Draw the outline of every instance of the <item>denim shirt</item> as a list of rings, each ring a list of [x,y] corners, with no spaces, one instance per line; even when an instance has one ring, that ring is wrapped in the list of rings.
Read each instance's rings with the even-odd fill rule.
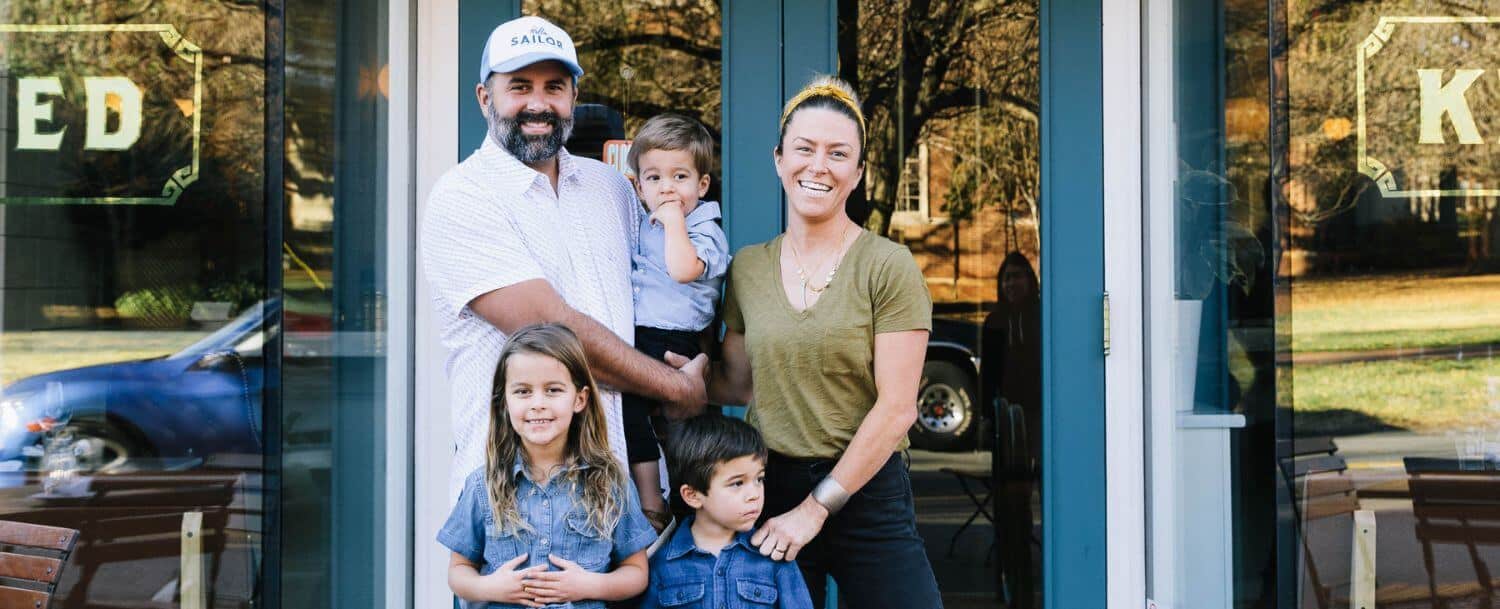
[[[635,325],[668,330],[700,331],[712,322],[731,256],[725,234],[716,221],[722,216],[718,202],[702,201],[685,219],[685,227],[697,256],[704,265],[704,273],[692,282],[680,283],[671,277],[666,267],[665,228],[651,220],[649,214],[642,209],[639,214],[639,238],[636,250],[632,255],[632,287],[635,315]]]
[[[691,531],[692,518],[687,518],[676,530],[673,536],[650,560],[650,581],[639,609],[673,608],[688,609],[712,608],[739,609],[776,608],[787,609],[813,609],[813,604],[799,568],[794,561],[774,561],[763,555],[750,544],[750,532],[739,533],[717,556],[696,547]]]
[[[519,511],[533,531],[501,531],[489,504],[484,468],[476,468],[466,479],[460,497],[449,518],[437,535],[438,542],[477,565],[482,576],[492,573],[504,562],[522,554],[528,554],[527,560],[518,569],[538,565],[550,565],[549,554],[577,562],[584,570],[601,573],[608,572],[613,564],[647,548],[657,535],[642,513],[636,491],[628,478],[617,492],[617,499],[624,512],[609,537],[601,537],[589,521],[589,513],[582,503],[576,485],[563,477],[572,470],[557,472],[546,486],[534,484],[518,458],[511,474],[518,479]],[[602,601],[582,601],[575,603],[547,606],[577,609],[605,609]],[[496,603],[468,603],[469,607],[486,606],[490,609],[514,609],[522,605]]]

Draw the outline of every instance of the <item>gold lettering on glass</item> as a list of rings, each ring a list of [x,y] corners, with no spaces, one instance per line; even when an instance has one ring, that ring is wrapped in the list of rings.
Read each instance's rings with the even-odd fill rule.
[[[63,89],[60,77],[25,77],[17,79],[17,123],[18,127],[17,150],[56,150],[60,148],[61,142],[67,127],[64,126],[53,132],[44,133],[39,130],[39,122],[52,122],[53,116],[52,100],[44,99],[44,95],[62,97]]]
[[[1500,17],[1472,16],[1383,16],[1356,50],[1356,150],[1358,171],[1375,181],[1383,198],[1458,196],[1500,196],[1500,188],[1487,187],[1465,180],[1443,180],[1442,173],[1456,165],[1489,166],[1489,155],[1500,153],[1500,139],[1490,142],[1500,110],[1500,99],[1487,76],[1492,70],[1472,65],[1477,56],[1471,49],[1475,35],[1483,43],[1483,26],[1500,26]]]
[[[66,90],[63,75],[19,75],[16,80],[16,106],[13,112],[17,133],[15,149],[19,151],[60,151],[72,125],[59,122],[67,117],[55,114],[55,104],[82,101],[81,149],[87,151],[114,152],[130,151],[139,141],[144,130],[150,127],[145,120],[145,90],[128,76],[107,73],[79,77],[83,90]],[[57,25],[0,24],[0,34],[23,35],[78,36],[119,33],[153,35],[178,59],[192,67],[192,90],[189,98],[186,91],[164,91],[173,101],[184,120],[190,120],[189,141],[182,141],[182,153],[187,163],[161,175],[160,195],[50,196],[0,196],[0,204],[147,204],[170,205],[199,177],[202,103],[202,49],[186,39],[171,24],[79,24]]]
[[[1470,86],[1484,74],[1484,69],[1458,69],[1452,79],[1445,83],[1442,80],[1444,69],[1418,69],[1420,88],[1420,113],[1421,127],[1419,144],[1443,144],[1442,117],[1446,114],[1458,135],[1459,143],[1466,145],[1482,145],[1484,139],[1480,136],[1465,95]]]

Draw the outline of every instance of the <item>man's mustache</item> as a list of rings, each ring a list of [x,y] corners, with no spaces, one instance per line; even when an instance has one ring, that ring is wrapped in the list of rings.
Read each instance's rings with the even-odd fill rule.
[[[511,121],[515,125],[526,123],[538,122],[547,124],[555,129],[560,125],[561,119],[555,112],[549,111],[532,112],[524,111],[519,111]]]

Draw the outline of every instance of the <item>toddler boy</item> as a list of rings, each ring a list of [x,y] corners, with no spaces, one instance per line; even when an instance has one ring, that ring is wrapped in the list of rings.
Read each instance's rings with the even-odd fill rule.
[[[719,203],[700,200],[708,190],[713,159],[713,140],[707,129],[693,119],[671,113],[650,118],[636,133],[626,160],[635,172],[638,192],[648,211],[641,214],[638,245],[632,259],[636,349],[660,360],[667,350],[691,358],[701,353],[700,336],[715,318],[715,309],[730,258],[726,236],[717,221],[720,217]],[[659,532],[670,522],[657,464],[661,454],[649,418],[661,405],[645,397],[626,394],[623,399],[622,411],[631,475],[639,492],[643,512]]]
[[[656,609],[663,606],[702,607],[742,606],[750,604],[788,609],[812,609],[813,605],[799,568],[794,561],[773,561],[750,544],[750,532],[761,513],[764,501],[763,484],[768,449],[758,432],[744,421],[709,413],[686,421],[676,430],[667,448],[670,479],[679,486],[683,501],[696,512],[678,525],[670,540],[650,559],[650,580],[640,609]]]

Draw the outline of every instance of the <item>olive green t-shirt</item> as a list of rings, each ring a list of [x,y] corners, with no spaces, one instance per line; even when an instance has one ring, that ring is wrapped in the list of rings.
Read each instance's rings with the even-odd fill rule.
[[[741,249],[733,258],[728,275],[724,316],[728,329],[743,334],[752,370],[753,396],[746,419],[763,433],[769,449],[785,455],[806,458],[834,458],[845,450],[878,396],[874,376],[874,334],[931,328],[931,299],[923,276],[907,248],[862,230],[844,257],[829,286],[809,309],[799,312],[790,304],[782,287],[779,260],[783,236]]]

